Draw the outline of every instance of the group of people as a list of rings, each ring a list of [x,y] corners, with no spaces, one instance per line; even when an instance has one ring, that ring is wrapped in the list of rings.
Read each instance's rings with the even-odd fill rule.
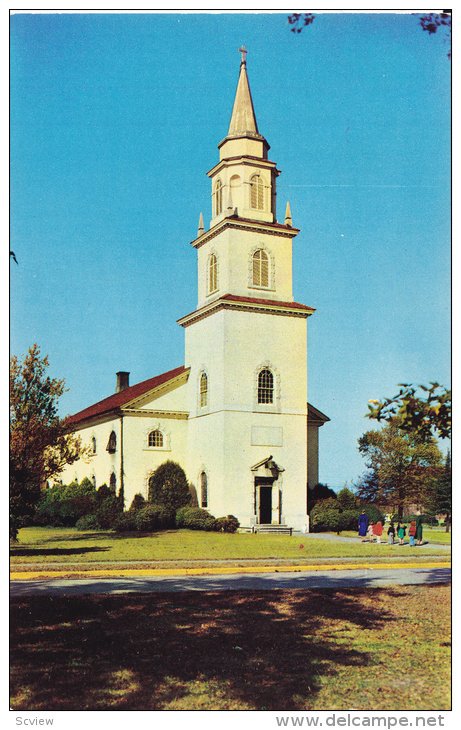
[[[363,511],[358,518],[358,533],[364,543],[366,541],[381,543],[381,539],[384,531],[383,525],[381,521],[369,521],[368,517]],[[396,527],[391,519],[387,532],[387,540],[388,544],[394,544],[397,535],[398,545],[404,545],[407,532],[407,525],[398,520]],[[423,532],[422,517],[418,516],[415,520],[409,521],[408,530],[409,542],[410,546],[422,545]]]

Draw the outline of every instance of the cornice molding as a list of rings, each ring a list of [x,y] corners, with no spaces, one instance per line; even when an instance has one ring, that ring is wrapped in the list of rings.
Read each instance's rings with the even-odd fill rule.
[[[300,229],[295,228],[276,223],[261,222],[248,219],[239,218],[235,216],[222,219],[214,227],[202,234],[197,238],[190,242],[194,248],[199,248],[228,228],[272,235],[293,238],[299,233]]]
[[[249,299],[245,301],[238,301],[222,298],[220,298],[191,313],[177,320],[177,323],[181,326],[186,327],[211,315],[218,311],[226,309],[231,309],[240,311],[262,313],[280,316],[286,316],[302,318],[306,318],[313,314],[316,309],[305,306],[302,307],[280,302],[272,301],[264,303],[260,301],[256,300],[252,303]]]

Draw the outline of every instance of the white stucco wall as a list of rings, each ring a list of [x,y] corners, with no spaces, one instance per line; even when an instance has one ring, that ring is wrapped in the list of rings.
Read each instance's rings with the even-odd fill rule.
[[[304,318],[230,310],[223,310],[186,328],[186,365],[191,366],[189,400],[190,414],[188,430],[187,475],[198,475],[202,469],[207,472],[209,488],[209,509],[216,515],[234,513],[244,525],[254,519],[254,474],[250,468],[270,454],[283,469],[279,482],[283,497],[283,519],[293,527],[303,529],[306,520],[307,448],[306,418],[307,414],[307,326]],[[275,404],[257,405],[257,376],[261,367],[269,367],[275,376]],[[205,409],[198,406],[200,370],[206,370],[209,386],[209,400]]]
[[[292,239],[288,237],[274,236],[255,231],[244,231],[228,228],[217,237],[210,240],[198,249],[198,308],[226,293],[242,296],[289,302],[293,301],[292,280]],[[270,263],[270,278],[268,287],[258,287],[252,284],[252,257],[257,249],[263,249],[268,254]],[[207,292],[207,280],[208,262],[211,254],[216,255],[218,266],[218,290],[212,293]]]

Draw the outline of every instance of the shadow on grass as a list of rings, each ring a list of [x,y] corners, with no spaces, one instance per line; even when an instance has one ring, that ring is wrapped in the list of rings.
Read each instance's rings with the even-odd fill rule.
[[[15,709],[81,710],[86,709],[146,710],[151,709],[231,709],[284,710],[307,709],[324,681],[342,667],[373,667],[376,663],[375,651],[354,650],[347,638],[349,631],[390,628],[394,616],[380,604],[379,594],[362,590],[333,588],[328,591],[311,590],[229,591],[110,595],[17,597],[12,603],[12,686]]]
[[[104,540],[135,539],[142,538],[158,538],[166,534],[174,532],[178,532],[178,530],[165,530],[157,532],[128,532],[102,531],[75,533],[67,533],[61,536],[55,535],[39,540],[37,544],[44,543],[66,542],[75,542],[93,540],[91,541]],[[20,549],[20,543],[16,544],[18,549]]]
[[[10,556],[48,556],[53,555],[58,557],[65,555],[78,555],[86,553],[110,551],[110,547],[87,547],[65,548],[22,548],[18,547],[10,550]]]

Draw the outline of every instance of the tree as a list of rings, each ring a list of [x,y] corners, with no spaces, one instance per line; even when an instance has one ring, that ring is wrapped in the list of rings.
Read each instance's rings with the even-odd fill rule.
[[[367,460],[367,472],[364,479],[359,482],[357,491],[359,498],[368,501],[397,506],[399,518],[403,515],[404,507],[412,503],[427,504],[434,479],[439,477],[442,461],[442,455],[434,439],[422,441],[411,432],[400,429],[395,422],[391,422],[379,431],[368,431],[359,440],[359,451]]]
[[[441,13],[430,13],[424,16],[419,16],[419,24],[423,30],[427,32],[431,35],[436,33],[438,30],[443,28],[445,36],[445,40],[448,40],[451,44],[451,29],[452,21],[450,11],[445,11]],[[301,33],[304,28],[312,24],[316,16],[311,13],[292,13],[288,18],[288,22],[291,26],[290,31],[296,34]],[[451,49],[446,55],[451,59]]]
[[[149,480],[149,487],[148,502],[168,507],[175,511],[181,507],[190,505],[191,501],[191,497],[186,476],[180,465],[172,461],[167,461],[160,465]]]
[[[451,520],[452,506],[452,475],[451,454],[449,449],[446,456],[444,467],[439,477],[433,483],[428,506],[429,511],[434,514],[446,514],[446,532],[449,532]]]
[[[356,496],[350,489],[345,486],[337,493],[337,500],[341,509],[343,510],[356,510],[358,501]]]
[[[451,391],[435,382],[431,382],[430,386],[406,384],[399,384],[400,391],[390,398],[369,401],[367,417],[379,421],[395,422],[401,430],[411,433],[416,438],[430,442],[434,435],[448,439],[451,435]],[[417,392],[419,386],[421,393]]]
[[[73,462],[85,454],[80,439],[69,433],[64,419],[58,417],[58,402],[65,389],[64,380],[51,378],[46,374],[49,364],[47,356],[41,358],[39,346],[34,343],[21,363],[16,356],[11,357],[10,378],[10,536],[16,540],[19,527],[31,519],[41,495],[41,488],[46,480],[60,473],[64,466]]]
[[[312,488],[308,488],[308,512],[310,513],[312,509],[318,501],[330,498],[336,499],[336,494],[333,489],[330,488],[326,485],[319,483]]]
[[[439,14],[437,13],[430,13],[424,16],[420,16],[419,23],[423,30],[429,33],[429,35],[435,34],[438,30],[443,28],[445,37],[445,40],[451,43],[451,31],[452,21],[451,14],[446,11]],[[451,59],[451,50],[449,50],[447,54],[448,58]]]
[[[316,16],[311,13],[294,13],[288,16],[288,23],[292,26],[290,30],[294,33],[299,34],[307,26],[313,23]]]

